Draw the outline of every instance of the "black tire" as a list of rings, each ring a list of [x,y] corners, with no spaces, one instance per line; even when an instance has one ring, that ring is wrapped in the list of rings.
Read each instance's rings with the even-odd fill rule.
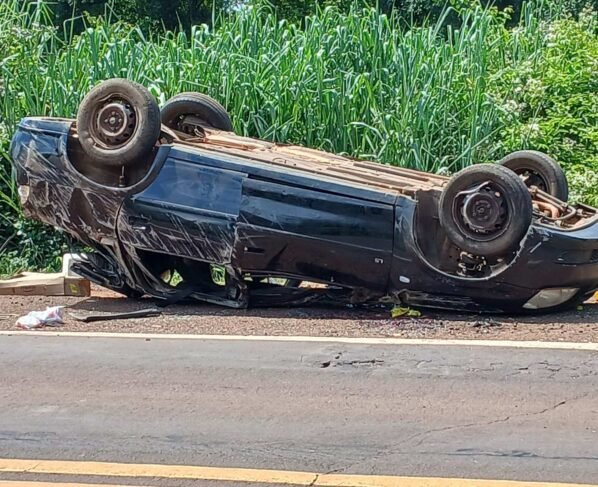
[[[518,151],[511,154],[499,161],[499,164],[510,169],[520,176],[525,178],[527,187],[536,186],[540,189],[565,202],[568,201],[569,194],[568,183],[564,172],[556,160],[541,152],[528,150],[530,151]]]
[[[79,107],[77,118],[77,127],[80,144],[92,164],[102,165],[111,167],[130,166],[145,161],[154,147],[160,135],[161,126],[159,106],[148,90],[140,84],[124,79],[110,79],[99,84],[88,93]]]
[[[439,202],[439,213],[440,223],[450,240],[462,250],[478,256],[501,256],[513,251],[519,244],[528,231],[532,221],[533,211],[531,196],[528,189],[520,178],[510,170],[496,164],[480,164],[463,169],[451,178],[444,189]]]
[[[184,131],[181,126],[181,122],[185,116],[194,115],[206,123],[219,130],[233,132],[233,127],[230,116],[224,107],[214,99],[204,94],[192,92],[178,94],[170,99],[164,106],[161,111],[162,123],[168,127],[174,130]]]

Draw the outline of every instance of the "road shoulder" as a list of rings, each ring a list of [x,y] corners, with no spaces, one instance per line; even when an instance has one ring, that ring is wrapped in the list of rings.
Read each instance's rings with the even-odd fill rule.
[[[37,297],[0,296],[0,330],[17,330],[15,322],[18,317],[34,310],[42,310],[49,306],[65,306],[65,324],[49,331],[82,332],[217,335],[284,336],[398,338],[410,339],[507,340],[562,342],[598,342],[598,304],[594,302],[586,304],[580,309],[555,314],[514,317],[451,313],[422,310],[421,318],[407,318],[391,319],[388,309],[330,308],[308,308],[236,310],[200,304],[189,304],[170,306],[164,309],[161,317],[126,320],[103,321],[96,323],[77,322],[70,314],[111,313],[133,311],[155,306],[151,299],[131,300],[109,292],[95,290],[92,298]]]

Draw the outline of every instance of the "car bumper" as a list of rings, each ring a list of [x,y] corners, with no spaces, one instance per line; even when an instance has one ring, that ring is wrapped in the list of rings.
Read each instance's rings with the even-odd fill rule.
[[[414,233],[403,228],[402,234],[407,240],[401,243],[402,253],[395,250],[396,254],[391,286],[404,302],[410,305],[444,309],[494,313],[522,313],[552,311],[576,304],[591,296],[598,288],[598,217],[580,229],[562,230],[553,226],[533,224],[515,257],[499,272],[484,278],[462,277],[443,272],[429,264],[414,242],[408,242]]]

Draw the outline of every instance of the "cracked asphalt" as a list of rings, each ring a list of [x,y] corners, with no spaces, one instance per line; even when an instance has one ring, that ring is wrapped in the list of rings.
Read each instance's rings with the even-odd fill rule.
[[[7,458],[191,465],[288,470],[308,472],[495,479],[545,482],[595,483],[598,478],[598,353],[586,351],[455,346],[402,346],[288,342],[19,336],[0,336],[0,458]],[[192,485],[184,480],[166,482],[151,479],[127,479],[127,485]],[[55,475],[20,474],[19,480],[57,480]],[[15,480],[17,475],[2,473],[0,480]]]

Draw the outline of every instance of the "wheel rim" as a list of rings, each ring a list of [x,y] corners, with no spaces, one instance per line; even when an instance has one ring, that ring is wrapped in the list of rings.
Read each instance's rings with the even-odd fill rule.
[[[514,172],[523,180],[527,187],[531,187],[534,186],[543,191],[546,192],[548,191],[548,184],[542,175],[538,172],[528,168],[521,168]]]
[[[494,240],[506,232],[510,219],[510,215],[505,192],[499,187],[491,182],[487,182],[475,188],[458,193],[453,205],[453,217],[461,232],[469,238],[481,242]]]
[[[128,143],[135,133],[138,125],[138,116],[131,103],[122,97],[113,97],[98,104],[92,119],[94,122],[90,128],[90,134],[93,139],[95,144],[106,149],[113,149],[122,147]]]

